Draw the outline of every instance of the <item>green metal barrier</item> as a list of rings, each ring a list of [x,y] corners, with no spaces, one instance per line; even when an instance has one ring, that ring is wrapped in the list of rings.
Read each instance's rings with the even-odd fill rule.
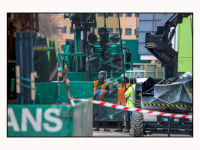
[[[85,72],[69,72],[68,71],[67,76],[70,81],[84,81],[85,79]],[[111,77],[111,73],[109,71],[107,74],[107,78],[109,78],[113,77],[117,78],[121,76],[121,73],[113,73]],[[92,75],[92,79],[93,81],[98,80],[98,74],[100,73],[96,72],[93,72]]]
[[[64,82],[45,82],[43,83],[36,83],[36,97],[35,104],[55,104],[63,102],[69,102],[68,97],[66,93],[65,84]],[[71,81],[70,80],[69,85],[70,96],[74,98],[92,98],[93,96],[93,83],[90,81]]]
[[[59,105],[8,105],[8,137],[19,136],[75,136],[93,136],[92,126],[93,120],[92,114],[93,108],[93,104],[89,102],[79,102],[75,106]]]

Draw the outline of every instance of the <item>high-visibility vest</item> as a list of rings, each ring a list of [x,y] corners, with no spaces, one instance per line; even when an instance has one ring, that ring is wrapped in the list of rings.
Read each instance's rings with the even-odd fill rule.
[[[71,81],[67,79],[68,83],[69,82]],[[65,79],[61,80],[64,81],[64,80]]]
[[[134,107],[135,101],[135,88],[136,84],[132,84],[125,93],[125,97],[128,98],[126,105],[126,107]]]
[[[66,61],[65,64],[65,72],[68,72],[68,66]]]
[[[117,86],[118,92],[118,100],[117,104],[120,105],[126,105],[126,97],[124,96],[125,92],[125,86],[126,86],[126,91],[128,89],[131,84],[130,83],[126,83],[127,84],[125,85],[124,84],[122,88],[122,84],[118,84]]]
[[[101,85],[101,87],[98,88],[99,89],[100,88],[101,90],[99,101],[102,101],[106,102],[106,97],[103,101],[102,98],[104,97],[105,88],[106,89],[109,84],[108,85],[108,81],[107,84],[105,80],[103,85]],[[98,81],[93,81],[94,88],[93,90],[94,94],[96,90],[97,90],[97,86],[99,81],[97,80]],[[93,93],[93,98],[94,100],[94,96],[95,96]]]

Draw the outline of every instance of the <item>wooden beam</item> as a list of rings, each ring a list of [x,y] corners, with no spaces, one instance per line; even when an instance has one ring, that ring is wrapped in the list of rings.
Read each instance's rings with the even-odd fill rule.
[[[14,19],[8,18],[7,20],[8,24],[11,23],[16,23],[16,19]]]
[[[34,28],[33,15],[34,14],[29,14],[29,24],[30,30],[33,30]]]
[[[21,22],[19,16],[19,14],[16,14],[16,31],[20,31]]]
[[[21,20],[21,25],[23,29],[21,30],[26,31],[27,30],[27,26],[25,18],[25,13],[22,13],[20,18]]]
[[[36,32],[39,32],[39,22],[38,13],[35,13],[35,22],[36,28],[35,26]]]
[[[146,78],[147,66],[145,63],[144,66],[145,73],[144,74],[144,78]]]
[[[31,88],[33,88],[31,91],[31,100],[35,100],[35,76],[35,72],[32,72],[30,76],[31,80],[34,81],[34,82],[31,82]]]
[[[16,65],[16,77],[20,77],[20,66],[18,65]],[[16,93],[20,93],[21,92],[21,88],[20,85],[16,84]],[[18,78],[16,78],[16,83],[20,83],[20,79]]]
[[[13,13],[11,13],[11,17],[9,18],[14,19],[15,14]]]

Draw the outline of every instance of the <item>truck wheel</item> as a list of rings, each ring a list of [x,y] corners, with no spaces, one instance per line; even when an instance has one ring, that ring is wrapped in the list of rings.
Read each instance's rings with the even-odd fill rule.
[[[144,129],[143,128],[143,123],[144,119],[143,118],[143,114],[138,112],[132,112],[131,124],[132,132],[132,136],[137,137],[143,137],[144,130],[143,132]]]

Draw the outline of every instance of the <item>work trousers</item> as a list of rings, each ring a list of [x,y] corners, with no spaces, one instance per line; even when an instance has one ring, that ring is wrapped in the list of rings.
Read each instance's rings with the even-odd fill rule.
[[[128,118],[132,118],[132,112],[130,111],[128,111],[130,117]]]
[[[93,105],[94,111],[94,117],[96,116],[100,116],[99,115],[101,112],[101,116],[104,117],[106,116],[106,108],[107,107],[101,106],[95,104]],[[100,124],[100,122],[102,122],[102,126],[105,128],[109,127],[108,126],[108,125],[107,121],[95,121],[95,128],[99,128]]]
[[[102,124],[103,128],[107,128],[108,127],[108,123],[106,121],[102,121]],[[99,128],[100,124],[100,121],[95,121],[95,128]]]

